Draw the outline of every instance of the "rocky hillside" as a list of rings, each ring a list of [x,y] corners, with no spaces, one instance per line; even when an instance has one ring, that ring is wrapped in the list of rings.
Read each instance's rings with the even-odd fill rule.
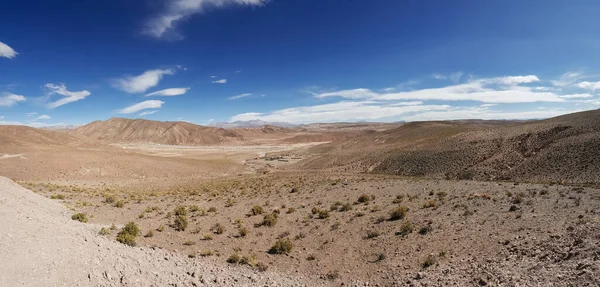
[[[4,148],[24,146],[33,146],[31,145],[41,146],[75,145],[82,142],[81,140],[73,136],[61,132],[34,128],[26,126],[13,126],[8,125],[4,126],[0,126],[0,146]]]
[[[483,121],[411,123],[396,129],[374,133],[357,138],[315,148],[311,151],[318,155],[302,163],[302,167],[327,168],[399,175],[455,179],[505,180],[570,183],[600,183],[600,165],[596,164],[600,161],[600,111],[595,110],[562,116],[546,120],[517,123],[513,122],[487,122]]]
[[[94,139],[109,143],[150,143],[172,145],[216,145],[228,143],[233,143],[242,141],[243,137],[238,133],[220,128],[202,126],[184,122],[163,122],[138,119],[133,120],[121,118],[113,118],[106,121],[96,121],[73,130],[70,134],[77,136]]]

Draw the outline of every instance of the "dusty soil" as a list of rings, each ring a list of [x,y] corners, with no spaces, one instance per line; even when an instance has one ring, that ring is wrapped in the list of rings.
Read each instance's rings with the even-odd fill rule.
[[[218,135],[213,146],[175,146],[145,142],[132,144],[22,127],[0,127],[0,173],[38,194],[33,194],[4,179],[0,180],[0,214],[1,218],[0,256],[13,264],[0,263],[0,277],[12,285],[118,286],[125,284],[135,286],[196,285],[221,286],[319,286],[599,286],[600,270],[600,192],[591,183],[597,182],[597,111],[538,122],[517,123],[476,121],[412,123],[388,130],[399,125],[317,125],[305,131],[267,127],[232,131],[236,139],[224,144]],[[141,227],[141,234],[134,239],[138,247],[129,247],[115,241],[120,228],[131,221]],[[201,142],[180,137],[192,129],[201,135],[212,130],[168,123],[169,138],[197,144]],[[154,123],[136,139],[143,139],[166,126]],[[105,131],[115,137],[127,139],[127,131],[136,130],[125,124],[121,132]],[[86,213],[87,225],[70,219],[75,213]],[[336,141],[326,144],[315,142],[324,139]],[[344,134],[331,134],[340,127]],[[270,250],[279,241],[282,248]],[[542,185],[524,182],[549,182]]]
[[[213,258],[199,260],[188,258],[181,254],[161,249],[133,248],[102,237],[97,232],[101,225],[85,224],[70,219],[70,213],[64,206],[25,189],[8,179],[0,177],[0,221],[2,225],[0,236],[0,281],[2,286],[216,286],[316,286],[320,283],[298,276],[283,276],[268,271],[260,273],[248,268],[233,268]]]
[[[80,190],[73,188],[23,184],[46,196],[65,195],[64,203],[76,212],[85,212],[94,224],[124,224],[130,221],[138,222],[144,233],[153,229],[153,236],[139,238],[138,243],[144,246],[158,246],[185,254],[211,252],[223,264],[233,254],[253,256],[270,270],[286,276],[302,276],[328,285],[377,284],[381,286],[430,285],[436,286],[485,284],[507,286],[597,286],[600,269],[600,193],[597,189],[561,186],[463,181],[421,180],[349,175],[325,177],[314,174],[276,174],[253,176],[199,183],[151,193],[129,190]],[[287,255],[274,255],[267,252],[279,237],[292,240],[293,248]],[[175,209],[179,206],[186,207],[189,224],[184,232],[174,229]],[[399,206],[407,207],[406,217],[390,221],[392,211]],[[265,216],[275,213],[277,220],[273,227],[261,225]],[[253,206],[261,206],[263,214],[251,215]],[[221,234],[214,229],[218,223],[224,230]],[[361,195],[366,195],[367,202],[358,202]],[[246,229],[248,233],[241,237],[240,229]],[[118,200],[123,202],[122,207],[117,207]]]

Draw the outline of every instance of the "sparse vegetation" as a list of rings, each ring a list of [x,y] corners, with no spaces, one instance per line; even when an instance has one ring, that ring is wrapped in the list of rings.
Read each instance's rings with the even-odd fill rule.
[[[241,237],[246,237],[246,236],[248,233],[248,229],[245,227],[242,226],[238,228],[238,236]]]
[[[435,257],[431,256],[428,256],[425,260],[421,265],[422,268],[425,269],[435,264]]]
[[[105,235],[109,235],[111,234],[111,230],[108,228],[105,227],[101,228],[98,234],[100,235],[107,236]]]
[[[152,230],[148,230],[146,234],[145,233],[144,237],[149,238],[153,237],[154,235],[154,231]]]
[[[136,240],[137,236],[139,235],[140,231],[139,227],[133,222],[129,222],[129,223],[125,225],[117,235],[117,236],[116,240],[121,243],[130,246],[135,246],[137,245]]]
[[[182,244],[186,246],[191,246],[196,244],[196,242],[189,240],[186,241]]]
[[[236,264],[240,262],[241,258],[237,252],[235,252],[229,256],[226,261],[229,263],[234,264]]]
[[[226,231],[225,226],[220,223],[216,223],[211,229],[215,234],[222,234]]]
[[[286,238],[279,238],[275,243],[269,250],[270,255],[271,254],[286,254],[292,251],[293,245],[292,241]]]
[[[365,238],[368,239],[372,239],[378,237],[380,234],[381,233],[375,230],[371,230],[366,232],[368,233],[367,234]]]
[[[403,222],[400,228],[400,231],[396,232],[396,235],[399,236],[406,236],[411,233],[412,233],[413,230],[413,226],[411,222],[407,220]]]
[[[277,223],[277,215],[275,214],[268,214],[264,216],[262,222],[257,225],[259,226],[263,226],[274,227]]]
[[[184,231],[187,229],[188,225],[188,221],[187,216],[183,215],[177,215],[174,220],[173,225],[174,228],[178,231]]]
[[[87,215],[84,213],[75,213],[77,214],[73,214],[71,218],[72,220],[76,220],[85,223],[89,222],[88,221]]]
[[[365,203],[371,201],[371,197],[370,196],[366,194],[363,194],[359,196],[357,200],[358,203]]]
[[[65,198],[66,197],[62,194],[54,194],[56,195],[51,195],[50,197],[51,199],[64,200]]]
[[[404,206],[399,206],[395,208],[390,212],[390,220],[394,221],[397,220],[401,220],[405,218],[408,211],[408,208]]]
[[[123,208],[124,204],[125,204],[124,201],[120,200],[115,203],[115,207],[119,208]]]
[[[255,215],[260,215],[264,213],[264,210],[262,206],[256,205],[251,208],[250,215],[254,216]]]
[[[106,195],[105,198],[104,202],[107,204],[114,204],[117,200],[115,196],[113,195]]]

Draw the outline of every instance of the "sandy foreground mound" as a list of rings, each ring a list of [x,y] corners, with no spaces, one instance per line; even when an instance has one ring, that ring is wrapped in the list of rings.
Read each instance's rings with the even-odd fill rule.
[[[18,185],[7,178],[0,177],[0,259],[0,281],[2,286],[318,286],[318,282],[311,282],[301,277],[295,278],[285,277],[269,272],[260,273],[244,268],[232,268],[210,259],[189,259],[181,255],[161,250],[154,250],[147,248],[132,248],[96,235],[98,228],[71,220],[69,211],[59,203],[53,202]]]

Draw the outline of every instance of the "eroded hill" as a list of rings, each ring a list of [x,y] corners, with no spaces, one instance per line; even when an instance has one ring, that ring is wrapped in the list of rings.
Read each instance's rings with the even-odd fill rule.
[[[596,164],[600,159],[600,111],[596,110],[566,115],[546,120],[517,123],[513,122],[494,122],[478,121],[452,122],[427,122],[407,124],[399,128],[382,132],[376,132],[353,139],[316,147],[311,150],[316,156],[301,163],[301,168],[315,168],[378,173],[400,175],[455,179],[506,180],[571,183],[600,183],[600,165]]]

